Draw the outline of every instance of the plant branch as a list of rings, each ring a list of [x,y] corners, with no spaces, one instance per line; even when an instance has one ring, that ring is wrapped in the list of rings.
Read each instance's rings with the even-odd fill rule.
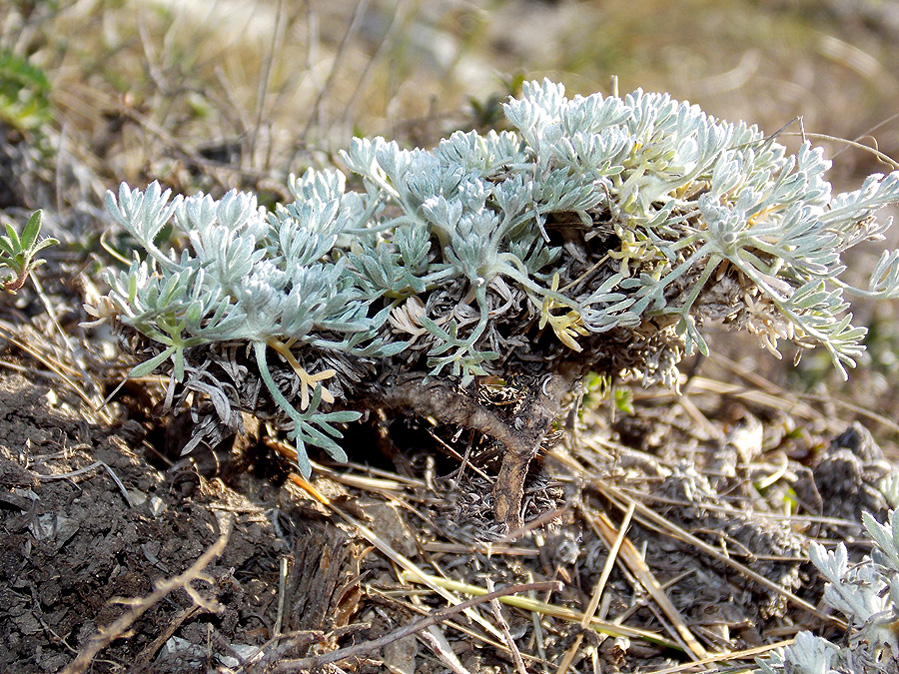
[[[321,655],[292,660],[281,661],[271,674],[284,674],[318,669],[326,665],[360,657],[377,651],[389,644],[417,633],[431,626],[442,622],[454,615],[478,605],[508,595],[527,592],[559,591],[562,584],[556,580],[509,586],[455,605],[442,608],[419,620],[413,622],[377,639],[329,652]]]

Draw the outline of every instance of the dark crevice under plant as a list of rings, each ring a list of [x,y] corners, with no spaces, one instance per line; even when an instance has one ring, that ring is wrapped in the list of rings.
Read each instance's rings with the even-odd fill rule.
[[[133,377],[164,367],[170,371],[169,408],[201,393],[209,402],[188,449],[240,429],[240,411],[251,412],[286,430],[296,444],[300,471],[309,474],[306,446],[317,445],[342,462],[341,426],[374,409],[424,416],[484,433],[506,448],[495,492],[497,518],[517,527],[525,471],[562,409],[563,400],[589,371],[676,386],[678,361],[693,351],[708,352],[699,328],[710,320],[754,334],[774,354],[782,338],[803,348],[824,347],[843,376],[863,351],[864,327],[852,326],[844,291],[879,299],[899,296],[899,254],[885,251],[864,288],[851,288],[842,280],[844,251],[881,236],[890,223],[875,220],[876,210],[899,201],[899,173],[869,176],[857,191],[833,196],[822,151],[805,142],[795,156],[751,125],[724,123],[666,95],[636,92],[625,97],[566,97],[561,86],[547,81],[525,84],[522,97],[504,104],[512,132],[455,133],[432,150],[404,150],[380,138],[355,140],[341,160],[360,188],[348,190],[346,174],[338,170],[310,171],[288,183],[294,201],[269,211],[259,207],[255,195],[231,191],[220,200],[203,195],[173,197],[154,183],[142,192],[124,186],[107,196],[107,212],[140,244],[129,270],[108,273],[110,292],[101,313],[117,320],[140,358]],[[477,390],[486,382],[513,382],[522,395],[515,407],[486,405]],[[182,237],[179,251],[157,247],[159,232],[170,223]]]

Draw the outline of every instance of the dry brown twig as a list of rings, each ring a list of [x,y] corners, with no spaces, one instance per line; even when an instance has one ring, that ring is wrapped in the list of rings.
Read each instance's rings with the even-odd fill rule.
[[[222,607],[215,601],[204,597],[190,584],[198,580],[213,583],[213,579],[204,573],[204,569],[223,552],[228,540],[231,528],[230,519],[224,532],[217,541],[200,556],[184,573],[167,580],[159,580],[154,583],[154,591],[145,597],[135,599],[131,598],[115,598],[111,600],[132,607],[111,624],[98,630],[91,638],[75,659],[67,665],[61,674],[80,674],[86,671],[100,651],[117,638],[123,636],[138,619],[149,609],[158,603],[168,594],[179,589],[184,589],[194,603],[202,609],[212,613],[218,613]]]
[[[415,634],[431,626],[442,622],[449,617],[485,602],[490,602],[503,596],[530,591],[561,590],[561,584],[557,581],[547,581],[509,586],[471,599],[456,605],[442,608],[423,618],[398,629],[380,638],[315,656],[281,662],[273,669],[271,674],[285,674],[313,670],[328,664],[344,661],[374,652],[395,641]]]
[[[520,652],[511,633],[508,622],[504,617],[499,599],[492,599],[491,605],[495,618],[503,633],[507,645],[513,658],[518,674],[528,674]],[[494,584],[492,579],[487,578],[487,587],[490,593],[494,591]]]

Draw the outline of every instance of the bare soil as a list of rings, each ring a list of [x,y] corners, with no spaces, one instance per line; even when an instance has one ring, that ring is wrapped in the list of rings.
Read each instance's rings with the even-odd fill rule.
[[[452,435],[423,421],[393,421],[386,429],[396,451],[392,461],[368,450],[380,468],[323,469],[313,484],[332,504],[326,508],[284,479],[290,469],[254,436],[194,460],[165,461],[166,435],[146,419],[104,424],[70,391],[5,369],[0,375],[0,630],[0,672],[61,672],[98,632],[135,608],[122,600],[149,597],[158,583],[182,574],[227,531],[227,545],[190,586],[213,606],[201,606],[182,588],[142,607],[146,610],[93,659],[90,672],[276,671],[279,662],[318,655],[385,636],[445,603],[430,590],[418,589],[376,545],[385,545],[426,571],[480,587],[522,584],[531,580],[562,580],[549,601],[576,611],[586,606],[607,559],[609,543],[600,534],[599,521],[620,521],[621,514],[602,489],[550,457],[532,470],[525,496],[528,530],[506,539],[492,517],[490,452],[475,443],[464,465],[440,455],[439,446],[454,443]],[[608,412],[588,414],[590,435],[551,450],[554,457],[572,456],[621,493],[633,493],[660,515],[772,582],[767,588],[691,543],[652,531],[644,517],[627,534],[687,626],[709,652],[746,649],[774,642],[805,627],[835,634],[823,619],[792,603],[780,589],[818,605],[822,589],[804,558],[809,537],[853,539],[863,509],[882,516],[887,507],[874,485],[891,468],[868,433],[858,424],[835,440],[826,427],[812,433],[776,436],[785,418],[763,408],[733,402],[717,410],[744,415],[718,440],[701,440],[680,406],[669,397],[662,405],[643,403],[636,414],[607,425]],[[456,628],[442,622],[439,631],[468,672],[512,672],[518,651],[530,672],[557,665],[579,637],[589,636],[574,661],[587,668],[591,657],[612,672],[687,662],[684,652],[638,639],[605,639],[566,620],[544,615],[537,628],[532,612],[504,607],[499,614],[510,630],[504,640],[498,616],[488,608],[480,614],[500,635],[486,634],[484,625],[454,616]],[[342,662],[343,672],[446,672],[429,639],[408,637]],[[616,569],[609,578],[605,614],[677,641],[664,616],[626,570]],[[745,508],[755,478],[775,452],[790,457],[793,492],[805,514],[793,520]],[[363,426],[354,441],[363,448],[375,435]]]
[[[131,638],[121,639],[94,664],[93,671],[173,672],[206,670],[208,651],[170,653],[164,645],[173,632],[190,643],[205,644],[210,637],[216,642],[215,652],[229,652],[221,645],[239,641],[251,644],[261,643],[274,620],[279,556],[285,547],[261,509],[219,483],[202,480],[190,473],[167,477],[143,459],[141,427],[133,423],[107,429],[80,418],[76,401],[16,374],[4,373],[0,382],[0,495],[2,526],[0,581],[2,638],[0,642],[0,671],[23,672],[59,672],[92,634],[127,610],[115,597],[134,598],[150,593],[156,580],[182,573],[221,533],[220,525],[227,514],[234,522],[226,552],[206,570],[211,583],[199,583],[201,591],[215,596],[224,609],[212,617],[197,609],[186,594],[175,593],[146,612],[134,626]]]

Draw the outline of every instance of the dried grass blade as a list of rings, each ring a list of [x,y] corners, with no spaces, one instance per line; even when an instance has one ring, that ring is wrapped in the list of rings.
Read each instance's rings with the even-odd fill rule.
[[[589,620],[589,627],[603,634],[615,637],[622,636],[639,639],[658,645],[680,651],[684,650],[682,646],[656,633],[636,628],[627,627],[599,619],[594,617]],[[498,601],[525,611],[534,612],[562,619],[567,621],[580,623],[584,618],[584,614],[575,610],[520,596],[503,596]],[[453,591],[478,596],[487,594],[487,589],[480,587],[433,576],[427,576],[427,581]],[[402,580],[417,582],[425,582],[412,575],[401,574]]]
[[[809,603],[770,580],[731,558],[650,509],[619,490],[594,479],[593,483],[597,490],[612,501],[624,511],[631,503],[636,503],[637,519],[646,525],[658,529],[663,533],[692,545],[706,554],[726,564],[761,585],[775,592],[794,604],[820,619],[844,629],[846,628],[846,623],[835,616],[826,614]]]
[[[502,642],[491,639],[483,634],[459,622],[448,619],[440,623],[445,626],[451,628],[473,640],[477,641],[484,645],[489,646],[499,651],[508,651],[507,646]],[[371,594],[380,596],[385,602],[389,602],[408,610],[423,615],[429,615],[429,611],[419,602],[403,601],[394,596],[389,596],[374,587],[367,585],[365,590]],[[543,656],[539,657],[523,653],[523,657],[534,663],[547,664]],[[533,596],[534,591],[529,589],[529,596]],[[529,585],[534,585],[533,581],[529,581]]]
[[[14,336],[11,326],[4,322],[0,322],[0,336],[44,365],[64,382],[105,422],[111,423],[112,419],[106,411],[99,405],[74,381],[63,370],[67,370],[75,376],[80,376],[80,373],[54,358],[44,354]]]
[[[424,584],[442,596],[453,606],[462,603],[460,599],[434,581],[435,577],[431,576],[423,571],[411,560],[396,551],[373,531],[340,508],[326,499],[324,505],[356,529],[358,533],[389,559],[403,569],[405,573],[400,574],[400,579],[407,578],[413,579]],[[498,640],[502,640],[502,632],[489,622],[473,609],[465,609],[465,614],[471,619],[480,625]]]
[[[595,513],[592,519],[598,531],[610,549],[620,541],[619,558],[638,579],[672,623],[677,633],[687,646],[690,654],[697,661],[707,658],[709,654],[688,628],[678,610],[666,595],[660,584],[642,558],[638,551],[626,537],[622,540],[614,526],[604,513]],[[636,507],[635,502],[628,508],[628,513],[632,513]]]
[[[595,616],[598,605],[605,588],[606,583],[616,560],[618,558],[620,549],[625,540],[625,535],[634,512],[633,506],[628,509],[613,545],[611,546],[609,554],[593,593],[590,601],[585,611],[582,623],[582,627],[586,628],[591,618]]]
[[[681,672],[692,670],[699,665],[712,664],[729,661],[754,659],[756,656],[764,654],[778,648],[783,648],[792,644],[794,640],[793,638],[773,644],[769,644],[739,651],[716,655],[700,661],[654,671],[653,674],[677,674]],[[740,671],[748,672],[752,669],[740,668]]]
[[[579,633],[576,637],[574,642],[570,648],[566,652],[556,671],[556,674],[567,674],[584,638],[583,633]]]

